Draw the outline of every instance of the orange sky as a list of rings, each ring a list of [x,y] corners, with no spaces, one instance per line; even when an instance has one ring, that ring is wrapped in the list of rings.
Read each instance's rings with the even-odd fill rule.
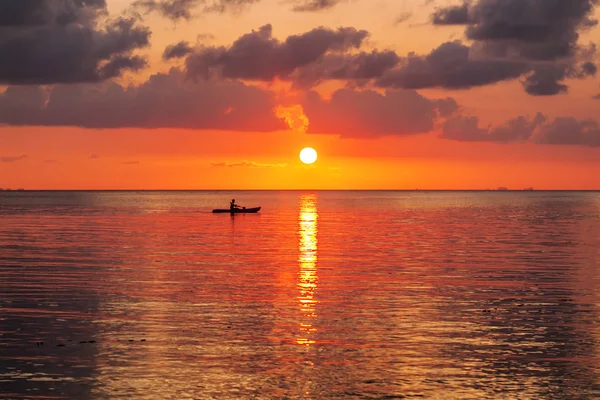
[[[441,138],[441,119],[427,132],[405,134],[403,126],[397,126],[398,134],[369,134],[368,127],[380,121],[360,116],[350,108],[342,108],[330,115],[318,107],[306,111],[308,133],[282,128],[266,132],[241,131],[236,126],[223,130],[201,129],[183,129],[176,127],[115,127],[108,129],[83,128],[76,126],[13,125],[0,123],[0,187],[36,189],[432,189],[483,189],[504,186],[517,189],[533,186],[538,189],[600,189],[600,146],[541,144],[532,140],[510,143],[460,141]],[[147,15],[144,23],[152,29],[151,46],[139,51],[149,59],[149,67],[136,73],[127,73],[115,81],[122,85],[141,85],[155,73],[167,73],[172,66],[183,68],[183,61],[164,61],[161,57],[166,46],[182,40],[194,43],[199,40],[210,46],[228,46],[238,38],[266,24],[272,24],[274,37],[282,41],[290,35],[298,35],[320,26],[332,28],[347,26],[370,31],[365,49],[393,50],[401,57],[412,51],[424,55],[444,42],[463,38],[464,26],[434,27],[427,21],[434,8],[457,2],[439,0],[429,5],[424,1],[358,0],[343,2],[330,9],[315,13],[293,13],[285,2],[265,0],[239,13],[201,14],[188,21],[173,22],[156,14]],[[454,98],[462,115],[480,117],[479,126],[497,125],[519,116],[533,117],[540,111],[550,120],[561,116],[600,121],[600,101],[592,98],[600,92],[600,78],[590,77],[584,79],[567,79],[568,93],[549,96],[532,96],[524,91],[519,79],[459,90],[436,87],[416,90],[427,99]],[[275,92],[281,104],[290,105],[305,95],[305,90],[289,91],[291,85],[245,82]],[[304,146],[313,146],[320,154],[315,166],[303,166],[298,159],[298,153]],[[113,16],[127,11],[133,1],[107,0],[109,10]],[[344,84],[340,82],[332,82],[315,88],[325,99]],[[600,41],[600,28],[594,29],[581,35],[579,45]],[[273,114],[247,116],[247,121],[261,125],[265,119],[276,119]],[[407,21],[395,25],[397,17],[412,14]],[[161,93],[164,103],[169,104],[168,93]],[[190,121],[201,118],[193,114]],[[195,85],[190,80],[183,85]]]

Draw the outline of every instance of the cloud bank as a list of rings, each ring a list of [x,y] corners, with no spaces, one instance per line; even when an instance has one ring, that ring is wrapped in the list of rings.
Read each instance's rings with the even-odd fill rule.
[[[489,142],[502,143],[529,142],[550,145],[572,145],[590,147],[600,147],[600,124],[592,120],[580,120],[570,117],[561,117],[551,120],[539,112],[535,117],[520,116],[496,126],[479,127],[479,118],[471,116],[456,115],[449,118],[442,124],[441,138],[458,141],[469,142]]]
[[[265,25],[240,37],[228,46],[201,46],[194,48],[185,42],[175,44],[165,50],[165,59],[185,57],[185,69],[188,77],[201,80],[235,79],[254,81],[272,81],[276,79],[295,82],[296,87],[308,89],[326,81],[335,80],[345,82],[348,87],[369,86],[385,89],[421,89],[430,88],[465,89],[519,79],[527,93],[536,96],[556,95],[568,91],[566,80],[588,78],[597,74],[595,45],[584,46],[579,43],[579,33],[597,24],[592,16],[597,0],[558,1],[516,0],[480,0],[457,6],[438,10],[432,17],[432,23],[439,26],[453,24],[466,25],[465,36],[472,44],[455,41],[446,42],[424,55],[417,54],[399,55],[395,51],[383,49],[366,49],[369,32],[351,27],[342,27],[335,30],[321,27],[280,40],[274,37],[272,25]]]
[[[124,87],[113,82],[91,85],[57,85],[49,91],[39,86],[11,86],[0,97],[0,124],[28,126],[77,126],[87,128],[173,128],[268,132],[292,129],[297,132],[336,134],[345,137],[371,137],[431,132],[437,118],[452,115],[459,107],[453,99],[429,99],[412,90],[389,90],[383,94],[370,90],[343,89],[336,91],[330,99],[324,99],[314,91],[295,99],[279,98],[270,90],[236,81],[208,81],[190,82],[181,70],[174,68],[168,73],[154,74],[147,82],[135,87]]]
[[[113,82],[93,85],[57,85],[48,93],[44,88],[37,86],[13,86],[8,88],[4,94],[0,94],[0,124],[51,126],[77,126],[87,128],[121,128],[126,127],[149,128],[179,128],[247,131],[272,131],[284,128],[284,123],[277,119],[272,112],[276,102],[274,94],[269,91],[237,82],[203,82],[195,85],[185,80],[182,72],[173,68],[170,73],[157,73],[139,87],[124,87]]]
[[[530,95],[552,95],[568,91],[565,79],[580,79],[595,75],[598,70],[594,60],[596,50],[595,45],[584,46],[579,42],[580,32],[587,31],[599,22],[592,17],[599,0],[479,0],[471,1],[463,0],[462,4],[439,9],[432,15],[433,25],[465,25],[465,37],[474,43],[468,49],[470,59],[486,60],[486,65],[480,65],[485,74],[494,75],[501,68],[522,71],[524,88]],[[504,74],[498,74],[498,80],[504,79]]]

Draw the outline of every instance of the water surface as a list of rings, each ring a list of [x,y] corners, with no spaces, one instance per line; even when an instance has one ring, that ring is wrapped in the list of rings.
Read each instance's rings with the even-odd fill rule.
[[[600,194],[591,192],[6,192],[0,192],[0,398],[139,399],[172,399],[309,398],[319,399],[406,398],[453,399],[590,399],[600,397],[599,329],[597,264],[600,248]],[[247,207],[259,205],[264,209],[256,215],[211,214],[211,209],[226,207],[231,197]]]

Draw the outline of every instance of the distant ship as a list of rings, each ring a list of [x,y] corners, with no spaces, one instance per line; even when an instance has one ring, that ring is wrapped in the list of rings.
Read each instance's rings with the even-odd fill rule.
[[[529,187],[529,188],[522,189],[525,191],[534,191],[534,188],[533,187]]]
[[[508,191],[508,188],[504,187],[500,187],[496,190],[499,191]]]

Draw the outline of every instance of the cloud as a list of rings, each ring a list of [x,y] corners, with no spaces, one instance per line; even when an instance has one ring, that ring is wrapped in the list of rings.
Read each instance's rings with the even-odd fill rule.
[[[297,70],[287,78],[293,81],[296,87],[303,88],[310,88],[324,81],[331,80],[347,81],[348,86],[365,86],[372,80],[380,77],[389,70],[400,63],[401,59],[394,51],[382,51],[374,50],[370,52],[363,51],[351,54],[326,54],[315,62],[297,69]]]
[[[399,25],[407,21],[412,18],[413,14],[413,13],[408,11],[401,13],[396,19],[393,25]]]
[[[383,94],[370,90],[358,91],[346,88],[335,91],[329,100],[325,100],[317,92],[310,92],[303,102],[304,112],[310,117],[311,127],[311,132],[334,134],[349,138],[363,138],[424,133],[430,132],[434,127],[435,123],[440,116],[447,116],[453,114],[458,108],[456,101],[450,98],[438,100],[434,99],[429,99],[412,90],[388,90]]]
[[[75,1],[53,0],[32,0],[30,1],[0,1],[0,57],[3,61],[0,65],[0,84],[40,84],[96,82],[119,76],[126,70],[136,71],[146,66],[146,60],[133,52],[149,45],[150,30],[142,26],[133,18],[108,18],[107,6],[104,0]]]
[[[19,156],[0,156],[0,162],[7,163],[11,162],[15,162],[28,158],[28,156],[24,154],[23,154]]]
[[[600,125],[597,121],[589,120],[578,120],[572,117],[560,117],[550,120],[539,112],[534,118],[522,116],[517,117],[497,126],[480,127],[478,117],[457,115],[448,118],[442,125],[442,132],[440,137],[451,140],[469,142],[490,142],[501,143],[524,142],[552,145],[573,145],[591,147],[600,147]]]
[[[218,13],[233,12],[239,12],[250,6],[259,2],[261,0],[138,0],[133,3],[134,9],[147,13],[156,13],[164,17],[174,21],[185,20],[190,20],[195,17],[194,10],[201,8],[201,12],[207,13],[214,12]]]
[[[523,71],[520,75],[526,75],[522,81],[524,87],[528,94],[542,96],[553,95],[566,92],[568,88],[564,81],[568,79],[583,79],[596,74],[597,68],[594,61],[595,55],[595,45],[584,47],[579,43],[580,33],[598,24],[593,16],[598,0],[503,0],[480,0],[466,1],[461,4],[438,9],[432,15],[432,22],[436,25],[464,25],[466,39],[473,42],[468,55],[485,60],[485,64],[480,64],[480,68],[497,70],[499,61]],[[480,74],[495,74],[483,70]],[[453,59],[450,54],[446,54],[449,60]]]
[[[528,141],[532,136],[536,128],[540,127],[546,120],[546,117],[539,113],[532,118],[521,116],[517,117],[501,125],[494,127],[490,126],[483,128],[479,128],[479,121],[478,117],[457,115],[449,118],[443,123],[441,137],[447,139],[459,141],[480,142],[495,142],[500,143],[521,142]]]
[[[598,100],[600,100],[600,93],[594,96],[593,95],[593,99]]]
[[[192,52],[193,52],[193,48],[187,41],[182,41],[175,44],[166,47],[163,53],[163,60],[169,60],[175,58],[180,58],[184,57]]]
[[[216,12],[220,13],[231,12],[240,12],[248,7],[261,1],[262,0],[214,0],[211,2],[205,1],[206,5],[204,9],[205,12]]]
[[[182,19],[187,20],[192,19],[192,15],[193,9],[203,2],[202,0],[138,0],[133,3],[133,7],[144,11],[147,13],[155,12],[166,18],[174,20],[178,20]]]
[[[432,51],[429,55],[423,56],[413,54],[401,60],[398,67],[385,70],[376,81],[377,86],[387,88],[421,89],[425,88],[440,87],[454,89],[465,89],[517,78],[530,70],[529,66],[524,62],[498,59],[479,58],[474,55],[472,49],[458,41],[444,43]]]
[[[188,56],[185,63],[186,67],[186,72],[189,77],[205,79],[216,78],[270,81],[276,78],[288,79],[293,72],[318,60],[326,54],[342,53],[349,50],[359,48],[369,35],[367,31],[346,27],[339,28],[335,30],[319,27],[299,35],[291,35],[283,42],[273,38],[272,25],[266,25],[240,37],[230,47],[220,47],[208,46],[200,48]]]
[[[303,107],[300,105],[296,105],[288,106],[278,105],[274,110],[276,117],[285,121],[289,128],[295,132],[306,133],[308,129],[310,122],[303,110]]]
[[[266,89],[236,81],[201,81],[197,83],[186,81],[184,72],[173,67],[169,73],[157,73],[139,86],[124,87],[114,82],[82,85],[57,85],[48,93],[45,88],[34,86],[9,87],[0,97],[0,123],[16,126],[75,126],[87,128],[181,128],[185,129],[269,132],[291,129],[301,133],[307,132],[340,135],[344,137],[372,137],[430,132],[438,118],[453,115],[459,106],[453,98],[429,99],[412,90],[387,89],[383,94],[375,91],[346,88],[335,91],[329,100],[312,91],[293,98],[280,97]]]
[[[470,12],[470,2],[465,1],[459,5],[452,5],[445,8],[440,8],[435,11],[432,15],[432,22],[437,25],[463,25],[476,23],[475,22]]]
[[[87,158],[90,159],[98,159],[100,158],[97,154],[93,153]]]
[[[600,123],[590,120],[579,120],[569,117],[556,118],[552,123],[547,124],[541,128],[540,135],[534,139],[537,143],[555,145],[575,145],[591,147],[600,147]]]
[[[133,9],[140,10],[145,13],[156,13],[165,18],[175,21],[186,20],[190,20],[197,16],[196,9],[200,13],[227,13],[225,12],[238,13],[247,9],[251,6],[260,2],[262,0],[138,0],[133,3]],[[288,0],[285,2],[293,4],[292,10],[298,12],[315,12],[330,9],[343,1],[341,0]]]
[[[237,167],[242,167],[263,168],[282,168],[287,166],[287,164],[266,164],[258,163],[250,161],[242,161],[240,162],[219,162],[209,163],[213,167],[226,167],[230,168]]]
[[[336,5],[342,1],[339,0],[302,0],[298,2],[293,8],[294,11],[301,12],[311,12],[320,11],[332,8]]]
[[[123,162],[120,164],[127,165],[138,165],[141,163],[138,161],[125,161],[127,162]]]
[[[274,116],[273,110],[277,103],[274,94],[267,90],[237,82],[205,82],[195,83],[186,81],[183,73],[174,67],[169,73],[157,73],[139,86],[124,87],[114,82],[106,82],[101,84],[59,85],[53,87],[48,95],[44,88],[36,86],[10,86],[0,97],[0,123],[13,125],[48,126],[76,126],[88,128],[119,128],[123,127],[209,129],[245,131],[272,131],[284,129],[285,124]]]
[[[283,41],[273,38],[272,25],[265,25],[242,36],[228,46],[201,46],[190,52],[190,48],[182,44],[182,50],[178,56],[186,54],[185,69],[188,77],[198,80],[234,79],[269,82],[278,79],[293,82],[295,88],[309,89],[324,82],[334,80],[345,82],[347,87],[367,87],[371,85],[380,88],[415,89],[434,88],[463,89],[494,84],[499,82],[520,79],[527,93],[537,96],[546,96],[566,92],[568,88],[564,81],[568,79],[583,79],[597,74],[597,68],[594,62],[595,47],[576,47],[576,38],[569,43],[577,48],[570,52],[552,54],[555,47],[547,44],[537,44],[533,41],[477,39],[470,46],[459,41],[445,42],[426,55],[410,54],[401,57],[395,51],[375,49],[367,52],[364,48],[370,32],[350,27],[340,28],[336,30],[320,27],[304,33],[290,36]],[[459,19],[453,12],[445,14],[438,10],[438,14],[433,21],[448,23]],[[580,20],[584,21],[587,17],[581,15]]]
[[[58,160],[54,159],[48,159],[43,161],[45,162],[43,163],[48,164],[54,164],[58,163]]]

